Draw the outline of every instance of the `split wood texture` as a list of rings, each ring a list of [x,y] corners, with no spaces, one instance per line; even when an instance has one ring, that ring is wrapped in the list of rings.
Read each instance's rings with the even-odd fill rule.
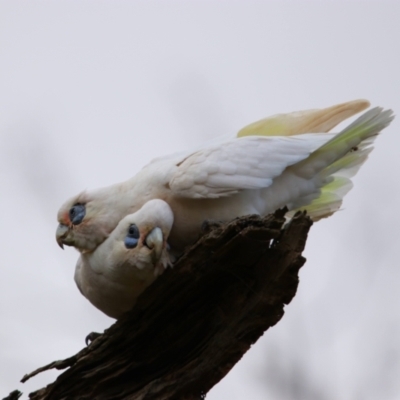
[[[135,307],[109,328],[104,334],[78,353],[68,359],[54,362],[25,376],[23,382],[42,371],[53,368],[62,369],[70,367],[58,377],[54,383],[29,395],[31,400],[100,400],[104,399],[125,400],[203,399],[208,391],[223,378],[265,331],[279,321],[284,313],[284,305],[291,301],[297,291],[299,270],[306,260],[301,254],[305,246],[307,235],[312,223],[305,214],[299,213],[285,226],[284,210],[279,210],[275,214],[264,217],[250,216],[239,218],[227,224],[205,224],[205,234],[181,258],[141,295]]]

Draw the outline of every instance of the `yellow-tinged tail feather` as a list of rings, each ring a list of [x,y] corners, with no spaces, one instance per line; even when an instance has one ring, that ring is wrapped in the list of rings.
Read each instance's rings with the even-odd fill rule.
[[[317,109],[294,112],[286,114],[277,114],[253,123],[245,127],[238,132],[237,137],[250,136],[288,136],[306,133],[318,133],[327,132],[346,119],[360,112],[369,107],[370,103],[366,100],[355,100],[349,102],[343,103],[323,109]]]
[[[391,110],[384,111],[380,108],[374,108],[364,114],[327,143],[313,153],[305,160],[290,167],[297,175],[307,178],[315,177],[316,182],[319,182],[317,191],[310,195],[299,199],[289,207],[292,211],[288,214],[288,218],[299,210],[306,210],[314,221],[330,216],[340,208],[344,196],[352,187],[351,177],[355,175],[373,149],[372,145],[379,132],[391,123],[394,117]]]

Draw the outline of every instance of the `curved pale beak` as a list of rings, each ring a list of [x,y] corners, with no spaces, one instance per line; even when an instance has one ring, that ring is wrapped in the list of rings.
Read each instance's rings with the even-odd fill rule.
[[[65,239],[68,234],[69,230],[69,227],[65,225],[61,224],[59,224],[56,231],[56,240],[59,246],[63,249],[64,249],[64,244],[63,239]]]
[[[144,241],[144,244],[150,249],[154,250],[153,257],[154,261],[158,262],[157,261],[161,258],[164,245],[163,233],[162,232],[161,228],[157,227],[154,227],[146,237]]]

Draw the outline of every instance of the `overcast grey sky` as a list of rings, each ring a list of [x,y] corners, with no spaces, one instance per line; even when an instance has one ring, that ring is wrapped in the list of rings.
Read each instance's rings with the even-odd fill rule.
[[[77,253],[70,248],[62,252],[55,243],[56,212],[65,199],[84,189],[104,186],[130,177],[154,157],[187,148],[221,134],[235,133],[246,124],[272,114],[326,106],[358,98],[368,98],[371,103],[400,111],[400,2],[332,1],[100,1],[39,1],[1,0],[0,7],[0,154],[2,264],[0,270],[0,397],[17,388],[26,394],[51,382],[58,373],[46,372],[23,385],[18,383],[24,374],[55,359],[66,357],[80,350],[89,331],[102,331],[114,322],[89,304],[76,289],[73,276]],[[376,149],[355,179],[355,186],[345,199],[344,210],[312,227],[306,250],[307,263],[301,272],[299,290],[282,321],[267,333],[220,384],[211,391],[207,399],[298,400],[394,400],[400,398],[400,329],[399,202],[400,139],[398,118],[376,141]]]

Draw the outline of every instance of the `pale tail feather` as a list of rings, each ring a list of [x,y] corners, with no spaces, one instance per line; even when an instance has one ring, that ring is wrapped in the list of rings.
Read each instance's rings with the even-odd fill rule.
[[[366,112],[350,125],[321,147],[314,152],[306,159],[290,167],[293,170],[295,170],[295,174],[304,178],[311,179],[322,170],[332,164],[339,160],[352,150],[360,147],[365,148],[370,145],[376,135],[387,126],[390,124],[394,117],[391,110],[384,111],[378,107]],[[367,140],[366,144],[361,143]]]
[[[321,188],[319,192],[301,199],[296,203],[297,207],[286,214],[289,219],[298,211],[306,209],[308,216],[309,214],[313,221],[318,221],[319,219],[328,217],[337,211],[338,211],[341,206],[344,197],[352,187],[353,185],[349,178],[335,176],[332,181]],[[302,201],[306,203],[305,205],[299,205]]]
[[[292,211],[286,215],[290,218],[297,210],[306,210],[314,221],[330,216],[340,208],[343,198],[352,187],[351,177],[355,175],[361,166],[366,160],[373,149],[372,145],[377,135],[383,129],[390,124],[394,117],[391,110],[384,111],[379,108],[374,108],[363,115],[338,135],[311,155],[310,158],[296,165],[301,167],[297,171],[301,174],[315,172],[315,167],[324,168],[316,175],[315,179],[320,182],[320,189],[314,193],[305,197],[300,198],[290,207]],[[326,157],[328,150],[338,155],[332,158]],[[327,158],[332,162],[325,166]],[[337,151],[331,149],[337,146]],[[314,164],[310,167],[307,163]],[[318,160],[318,158],[324,158],[324,160]]]
[[[318,133],[327,132],[346,119],[364,110],[370,106],[368,100],[355,100],[348,102],[339,104],[327,108],[301,111],[284,114],[278,114],[253,123],[243,128],[238,132],[237,137],[250,136],[286,136],[297,135],[307,133]]]

